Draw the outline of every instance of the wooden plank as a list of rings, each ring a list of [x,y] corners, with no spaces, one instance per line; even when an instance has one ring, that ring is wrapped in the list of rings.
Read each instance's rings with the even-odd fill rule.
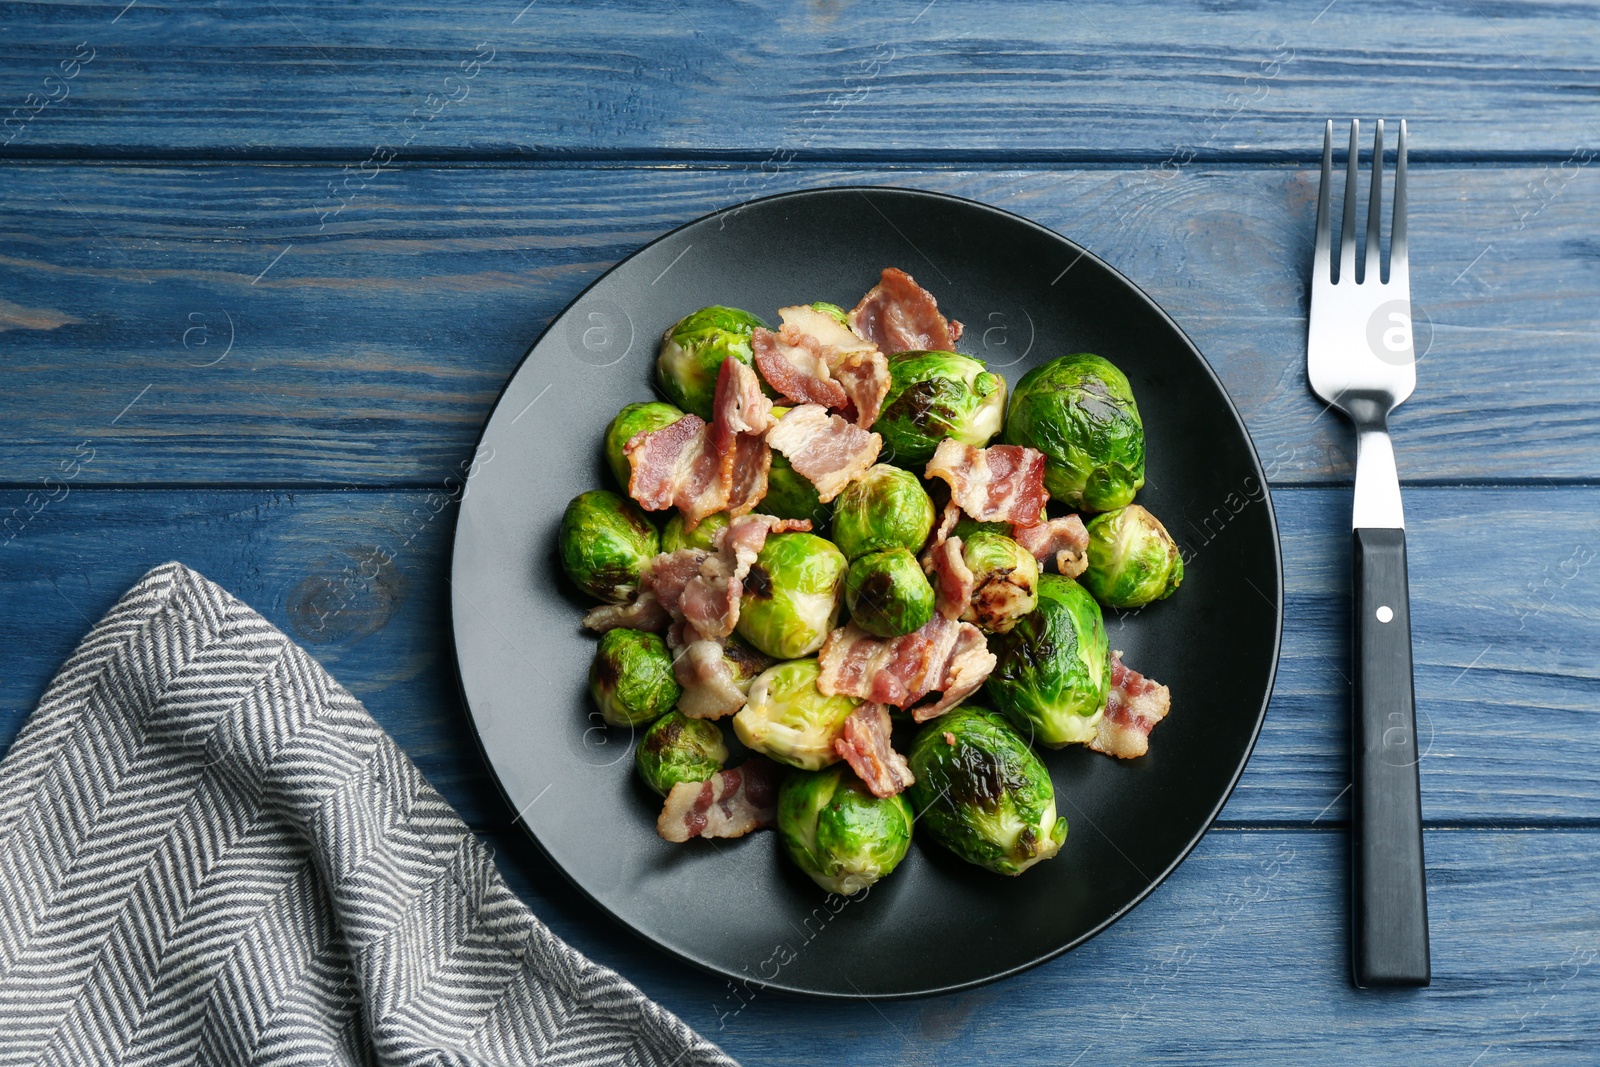
[[[9,651],[0,682],[0,744],[8,742],[58,666],[94,619],[149,567],[174,557],[190,564],[247,601],[302,644],[360,698],[474,826],[499,827],[508,813],[485,776],[457,695],[449,649],[447,581],[451,511],[423,492],[330,492],[86,490],[69,486],[65,498],[45,503],[0,551],[0,645]],[[1600,736],[1593,727],[1600,675],[1591,651],[1600,645],[1600,617],[1594,609],[1600,488],[1414,489],[1407,496],[1425,816],[1435,824],[1595,822],[1600,816]],[[1346,809],[1337,801],[1347,780],[1346,733],[1347,490],[1299,489],[1274,493],[1284,544],[1288,614],[1278,684],[1260,743],[1223,819],[1235,824],[1338,822]],[[1195,527],[1172,521],[1197,568],[1206,566],[1208,548],[1229,535],[1226,526]],[[28,506],[21,491],[0,493],[0,516]],[[378,549],[395,558],[369,582]]]
[[[1002,19],[986,4],[903,0],[851,5],[695,0],[656,6],[559,0],[369,6],[295,0],[244,9],[110,3],[7,4],[0,11],[0,102],[32,120],[6,129],[11,152],[343,153],[354,164],[380,143],[416,153],[598,154],[729,153],[787,161],[790,153],[945,158],[982,154],[1159,159],[1273,153],[1309,158],[1325,117],[1401,112],[1415,122],[1419,147],[1438,154],[1568,153],[1577,145],[1596,145],[1592,94],[1600,81],[1584,6],[1568,3],[1399,7],[1374,0],[1226,6],[1142,0],[1091,7],[1034,0],[1008,4]]]
[[[844,183],[889,183],[949,192],[1002,205],[1072,236],[1147,288],[1194,337],[1238,402],[1274,481],[1295,484],[1349,480],[1351,433],[1305,390],[1302,366],[1315,173],[1290,168],[1189,168],[1166,180],[1149,173],[1076,168],[917,170],[842,168],[400,168],[351,185],[349,205],[319,223],[340,172],[327,167],[173,167],[11,165],[4,178],[9,233],[0,260],[0,342],[10,374],[0,411],[10,429],[0,447],[0,463],[13,483],[42,479],[86,439],[96,451],[81,479],[103,483],[436,484],[469,454],[484,415],[511,369],[548,320],[602,270],[661,232],[719,206],[791,188]],[[1594,256],[1587,234],[1600,203],[1600,185],[1583,177],[1530,194],[1553,171],[1531,168],[1415,167],[1411,221],[1421,385],[1394,420],[1402,474],[1418,482],[1600,478],[1600,379],[1592,371]]]
[[[1590,1066],[1600,1019],[1600,925],[1591,902],[1596,832],[1428,831],[1427,836],[1433,985],[1416,991],[1360,991],[1349,986],[1344,834],[1304,831],[1212,831],[1180,868],[1138,908],[1087,945],[1018,977],[965,993],[912,1002],[837,1003],[749,992],[746,986],[700,974],[621,931],[578,894],[519,836],[488,838],[511,885],[560,936],[597,960],[612,966],[745,1063],[1072,1064],[1081,1067],[1126,1064],[1395,1063],[1398,1048],[1407,1064],[1461,1067],[1529,1062]],[[960,917],[933,917],[929,937],[937,937],[937,925]]]

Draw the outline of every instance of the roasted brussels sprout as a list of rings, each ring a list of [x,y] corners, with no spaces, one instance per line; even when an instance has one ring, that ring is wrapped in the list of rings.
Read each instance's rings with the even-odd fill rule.
[[[737,632],[758,650],[779,659],[793,659],[815,653],[836,624],[842,607],[847,560],[831,542],[810,533],[792,532],[769,537],[744,581]]]
[[[1088,522],[1087,569],[1081,577],[1082,584],[1104,605],[1117,608],[1136,608],[1171,595],[1182,581],[1184,569],[1180,551],[1168,532],[1156,517],[1137,503],[1096,516]]]
[[[620,603],[629,599],[637,587],[643,566],[660,551],[659,535],[644,513],[630,500],[606,490],[591,490],[573,498],[564,512],[559,531],[559,553],[565,574],[583,591],[605,602]]]
[[[706,517],[691,531],[685,531],[683,516],[675,511],[664,527],[661,536],[661,548],[663,552],[674,552],[686,548],[697,548],[709,551],[713,550],[715,534],[729,525],[730,519],[727,512],[716,512]]]
[[[916,780],[908,792],[922,824],[940,843],[966,861],[1003,875],[1015,875],[1058,852],[1067,834],[1067,820],[1057,817],[1052,783],[1047,770],[1028,745],[997,713],[970,705],[964,705],[927,724],[913,741],[908,759]]]
[[[715,722],[690,718],[673,709],[645,730],[635,751],[635,764],[641,779],[655,792],[664,796],[679,782],[703,782],[723,768],[729,754],[720,729]]]
[[[963,618],[993,633],[1004,633],[1012,629],[1018,619],[1033,611],[1036,605],[1039,570],[1036,558],[1008,535],[984,531],[975,531],[962,543],[963,561],[974,576],[973,592]]]
[[[884,455],[898,465],[917,470],[928,462],[940,442],[948,436],[972,447],[983,447],[1001,430],[1005,412],[1006,383],[1000,376],[988,371],[982,362],[966,355],[937,351],[909,351],[887,357],[892,381],[881,413],[872,428],[884,438]]]
[[[998,661],[985,686],[987,697],[1026,737],[1050,747],[1087,742],[1094,737],[1109,685],[1109,646],[1100,608],[1091,595],[1073,580],[1052,573],[1039,576],[1037,608],[1019,620],[1009,632],[990,639],[989,647]]]
[[[600,640],[589,674],[590,692],[606,723],[615,726],[636,726],[652,722],[673,708],[683,691],[674,675],[672,657],[662,637],[654,633],[618,627],[605,633]]]
[[[755,508],[758,512],[791,519],[810,519],[815,533],[827,528],[831,519],[833,504],[821,502],[815,485],[808,479],[795,471],[787,458],[775,450],[771,454],[767,493]],[[772,413],[775,418],[781,419],[792,409],[775,404]]]
[[[779,790],[777,825],[784,848],[797,865],[825,891],[845,896],[859,892],[891,873],[908,851],[912,834],[913,812],[902,794],[883,798],[875,797],[846,766],[839,766],[820,771],[791,774]]]
[[[917,475],[887,464],[876,464],[850,483],[835,497],[831,533],[834,543],[851,561],[870,552],[898,548],[919,552],[931,532],[935,517],[933,504]]]
[[[622,408],[607,427],[603,445],[606,461],[620,488],[626,493],[631,479],[631,466],[623,448],[636,435],[642,432],[654,432],[681,419],[684,413],[673,405],[656,401],[629,404]]]
[[[911,633],[921,628],[932,616],[935,605],[935,594],[917,559],[904,547],[865,554],[851,564],[846,578],[845,597],[852,620],[862,629],[876,636],[888,638]]]
[[[678,322],[664,334],[657,362],[657,383],[671,402],[707,421],[711,420],[716,381],[723,361],[731,356],[747,364],[752,363],[751,334],[755,328],[764,325],[759,318],[742,310],[715,305],[695,311]]]
[[[822,694],[816,684],[820,670],[814,657],[779,664],[760,674],[750,686],[748,703],[733,718],[734,731],[743,744],[782,763],[805,770],[818,770],[839,761],[833,743],[845,720],[861,701],[847,696]]]
[[[1097,355],[1082,353],[1060,357],[1025,374],[1013,392],[1003,438],[1009,443],[1035,448],[1048,458],[1044,483],[1052,498],[1071,507],[1103,512],[1129,504],[1145,478],[1145,445],[1142,424],[1128,380],[1113,364]]]

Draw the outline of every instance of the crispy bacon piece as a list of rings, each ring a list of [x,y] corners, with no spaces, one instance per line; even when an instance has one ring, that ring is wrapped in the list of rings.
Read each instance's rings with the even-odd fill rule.
[[[655,511],[676,507],[682,512],[686,529],[692,529],[707,516],[727,507],[729,493],[723,481],[723,459],[713,445],[709,426],[697,416],[690,414],[659,430],[636,435],[623,447],[631,468],[629,495],[645,509]]]
[[[858,477],[875,463],[882,445],[881,436],[848,423],[838,415],[831,415],[820,405],[808,404],[791,410],[766,434],[767,443],[787,458],[794,469],[814,484],[821,502],[831,502],[848,483]]]
[[[878,416],[891,383],[886,359],[876,346],[830,316],[805,305],[780,308],[782,326],[777,333],[758,329],[752,341],[756,364],[770,385],[796,404],[815,403],[842,411],[862,429],[869,428]]]
[[[1147,754],[1150,731],[1166,717],[1170,709],[1170,692],[1167,686],[1161,685],[1128,668],[1122,663],[1120,651],[1113,651],[1111,662],[1111,686],[1095,738],[1087,745],[1093,750],[1120,758],[1131,759]]]
[[[854,710],[844,721],[841,733],[833,742],[835,750],[851,767],[874,795],[880,797],[893,796],[914,783],[915,779],[905,758],[891,747],[892,724],[888,710],[883,704],[865,703]]]
[[[819,653],[819,690],[827,695],[843,694],[878,703],[910,708],[933,691],[945,691],[942,699],[912,712],[919,722],[942,713],[978,689],[996,664],[981,631],[970,623],[949,621],[937,614],[917,632],[892,639],[875,638],[852,623],[831,633]]]
[[[734,517],[747,515],[767,494],[771,461],[771,450],[764,438],[742,433],[735,437],[733,447],[722,458],[721,476],[727,493],[726,510]]]
[[[819,404],[828,408],[841,408],[850,400],[842,385],[833,378],[820,342],[799,332],[781,330],[777,333],[756,327],[752,335],[752,349],[756,365],[767,383],[794,404]]]
[[[732,670],[724,658],[725,647],[720,641],[704,638],[691,641],[680,649],[676,648],[673,663],[674,673],[683,690],[677,705],[678,710],[690,718],[717,719],[736,713],[746,703],[746,690],[740,687]],[[681,639],[683,633],[675,626],[672,633]]]
[[[721,640],[730,635],[737,623],[744,581],[770,533],[795,530],[810,531],[810,519],[792,520],[763,515],[739,517],[715,535],[715,553],[701,553],[696,573],[685,579],[677,597],[669,599],[672,590],[659,585],[654,564],[650,576],[651,586],[665,605],[675,605],[674,614],[692,626],[699,637]],[[672,556],[699,551],[687,549]]]
[[[626,628],[658,632],[664,632],[672,621],[670,615],[651,590],[646,589],[640,592],[633,601],[622,605],[609,604],[594,608],[583,617],[582,626],[597,633],[604,633],[616,628]]]
[[[657,822],[658,834],[666,840],[680,844],[696,837],[713,838],[734,838],[775,824],[778,789],[782,776],[781,767],[758,755],[732,769],[720,771],[704,782],[677,783],[668,794]]]
[[[932,581],[936,596],[935,605],[937,612],[946,619],[953,621],[959,619],[967,612],[974,590],[975,575],[964,562],[962,538],[950,537],[939,541],[923,555],[923,568]]]
[[[925,470],[925,477],[942,479],[950,485],[952,499],[968,515],[977,521],[1005,521],[1015,523],[1036,523],[1049,497],[1043,483],[1046,462],[1043,454],[1030,448],[1011,445],[993,445],[980,450],[946,437],[939,445]]]
[[[879,284],[869,291],[848,315],[850,328],[875,344],[881,352],[888,354],[916,350],[950,351],[962,333],[962,323],[948,320],[939,312],[935,298],[918,285],[911,276],[895,267],[882,270]]]
[[[969,623],[961,623],[957,629],[939,688],[943,693],[936,702],[912,708],[912,718],[919,723],[926,722],[943,714],[960,703],[979,689],[997,664],[997,657],[989,651],[985,638],[981,630]]]
[[[775,421],[771,413],[773,403],[762,393],[759,378],[751,367],[737,359],[725,359],[719,371],[713,406],[713,442],[719,453],[727,453],[738,434],[763,435]]]
[[[1084,524],[1077,514],[1030,525],[1013,525],[1012,536],[1025,549],[1034,555],[1043,568],[1053,557],[1057,569],[1063,576],[1076,578],[1087,568],[1087,549],[1089,538]]]

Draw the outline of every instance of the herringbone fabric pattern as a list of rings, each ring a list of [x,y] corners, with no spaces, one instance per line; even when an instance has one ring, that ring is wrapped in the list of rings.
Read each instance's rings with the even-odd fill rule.
[[[105,616],[66,663],[0,766],[0,1064],[526,1064],[728,1065],[734,1062],[618,975],[582,957],[548,931],[504,885],[484,848],[359,704],[300,649],[249,608],[181,564],[153,570]]]

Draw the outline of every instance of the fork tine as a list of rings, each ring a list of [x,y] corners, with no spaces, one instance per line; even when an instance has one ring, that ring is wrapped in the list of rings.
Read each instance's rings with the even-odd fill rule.
[[[1406,279],[1408,274],[1408,260],[1406,226],[1407,205],[1406,192],[1406,135],[1407,131],[1406,120],[1400,119],[1397,143],[1397,153],[1391,239],[1389,282],[1399,278]]]
[[[1356,261],[1356,239],[1355,220],[1357,204],[1359,137],[1359,119],[1352,119],[1351,123],[1345,194],[1342,216],[1339,282],[1353,284],[1357,282],[1355,267]]]
[[[1365,262],[1362,274],[1362,281],[1381,282],[1380,236],[1381,230],[1381,202],[1384,122],[1381,118],[1376,121],[1372,162],[1368,220],[1366,236]]]
[[[1332,158],[1332,143],[1333,123],[1331,119],[1325,123],[1325,139],[1316,219],[1313,279],[1317,282],[1327,283],[1331,281],[1330,242],[1330,202]]]

